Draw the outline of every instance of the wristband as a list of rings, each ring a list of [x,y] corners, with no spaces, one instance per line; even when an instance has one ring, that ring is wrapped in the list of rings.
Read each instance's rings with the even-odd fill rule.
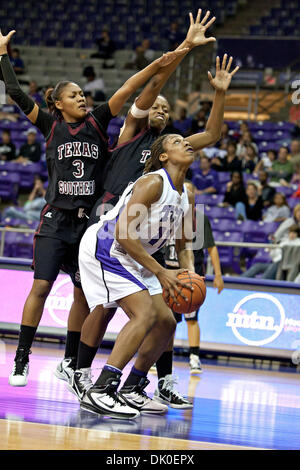
[[[151,108],[150,108],[146,110],[142,110],[137,107],[135,103],[133,103],[132,108],[131,106],[130,112],[132,115],[134,117],[138,119],[144,118],[147,117]]]

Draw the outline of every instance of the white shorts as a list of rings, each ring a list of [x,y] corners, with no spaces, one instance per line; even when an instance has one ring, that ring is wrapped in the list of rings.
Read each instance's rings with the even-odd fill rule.
[[[102,229],[97,223],[88,228],[81,240],[79,251],[79,264],[81,283],[90,311],[99,305],[103,305],[108,308],[117,307],[116,301],[142,290],[148,290],[151,295],[162,294],[162,287],[156,276],[140,265],[127,254],[120,251],[113,251],[112,246],[113,239],[97,237],[97,232]]]

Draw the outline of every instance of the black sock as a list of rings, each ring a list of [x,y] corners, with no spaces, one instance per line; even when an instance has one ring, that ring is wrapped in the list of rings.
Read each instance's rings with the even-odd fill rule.
[[[156,364],[158,379],[160,379],[166,376],[167,375],[172,374],[173,358],[173,351],[165,351],[156,362]]]
[[[105,385],[107,380],[111,378],[115,378],[118,382],[120,380],[122,373],[122,371],[114,367],[107,364],[103,367],[103,368],[101,373],[94,385],[95,386],[101,386]]]
[[[91,367],[91,365],[93,361],[98,350],[98,347],[91,347],[80,341],[79,344],[78,350],[77,365],[77,369],[86,368]]]
[[[37,328],[38,327],[33,327],[21,324],[20,329],[19,336],[18,349],[22,348],[30,350],[31,347],[34,339]]]
[[[123,387],[130,386],[138,385],[142,377],[146,377],[148,373],[135,369],[135,367],[132,367],[131,371],[124,384]]]
[[[80,340],[81,332],[73,331],[69,331],[68,329],[66,339],[65,355],[65,358],[77,358]]]
[[[189,349],[189,353],[190,355],[193,354],[198,356],[199,358],[199,348],[200,350],[199,346],[195,346],[197,347],[190,347]]]

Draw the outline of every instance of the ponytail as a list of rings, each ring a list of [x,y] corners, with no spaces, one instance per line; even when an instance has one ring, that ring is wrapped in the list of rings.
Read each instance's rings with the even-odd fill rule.
[[[60,100],[63,89],[71,82],[67,81],[60,81],[62,82],[58,82],[55,88],[48,88],[45,93],[45,101],[50,114],[55,115],[53,116],[57,119],[63,120],[63,117],[60,110],[55,106],[55,102],[59,100]]]

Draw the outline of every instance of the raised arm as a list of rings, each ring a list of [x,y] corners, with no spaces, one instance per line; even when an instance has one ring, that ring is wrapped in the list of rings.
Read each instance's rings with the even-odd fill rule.
[[[239,67],[235,67],[231,73],[230,70],[233,59],[231,56],[227,64],[227,54],[225,54],[223,58],[222,64],[220,67],[220,58],[216,57],[216,74],[214,79],[209,71],[208,73],[208,77],[211,84],[215,90],[213,105],[204,132],[187,137],[187,139],[196,151],[206,147],[216,142],[220,139],[222,126],[224,115],[224,108],[226,92],[231,82],[232,76],[238,71]]]
[[[159,70],[145,87],[141,93],[135,101],[135,104],[138,109],[145,112],[139,116],[133,115],[130,111],[128,114],[125,121],[125,125],[119,138],[118,144],[121,144],[129,140],[142,128],[147,124],[148,119],[148,115],[147,111],[151,108],[160,92],[169,78],[184,58],[193,48],[216,41],[217,40],[213,37],[206,38],[205,35],[207,30],[214,22],[216,18],[214,17],[209,20],[210,12],[208,11],[201,21],[201,9],[199,9],[195,22],[192,13],[189,14],[190,24],[185,40],[177,47],[176,51],[185,50],[183,54],[176,57],[174,61]]]
[[[166,66],[172,62],[178,57],[186,53],[186,49],[181,49],[164,54],[159,58],[155,60],[150,64],[142,70],[135,74],[126,81],[121,88],[117,90],[108,102],[112,115],[115,116],[119,113],[126,102],[129,98],[155,74],[162,68]]]
[[[33,124],[35,125],[39,114],[43,114],[43,121],[40,128],[45,136],[48,130],[51,126],[53,119],[49,114],[41,110],[37,104],[25,93],[23,91],[20,86],[17,78],[10,61],[7,51],[7,47],[11,37],[15,34],[15,30],[11,31],[5,36],[3,36],[0,30],[0,60],[1,70],[7,93],[15,102]]]

